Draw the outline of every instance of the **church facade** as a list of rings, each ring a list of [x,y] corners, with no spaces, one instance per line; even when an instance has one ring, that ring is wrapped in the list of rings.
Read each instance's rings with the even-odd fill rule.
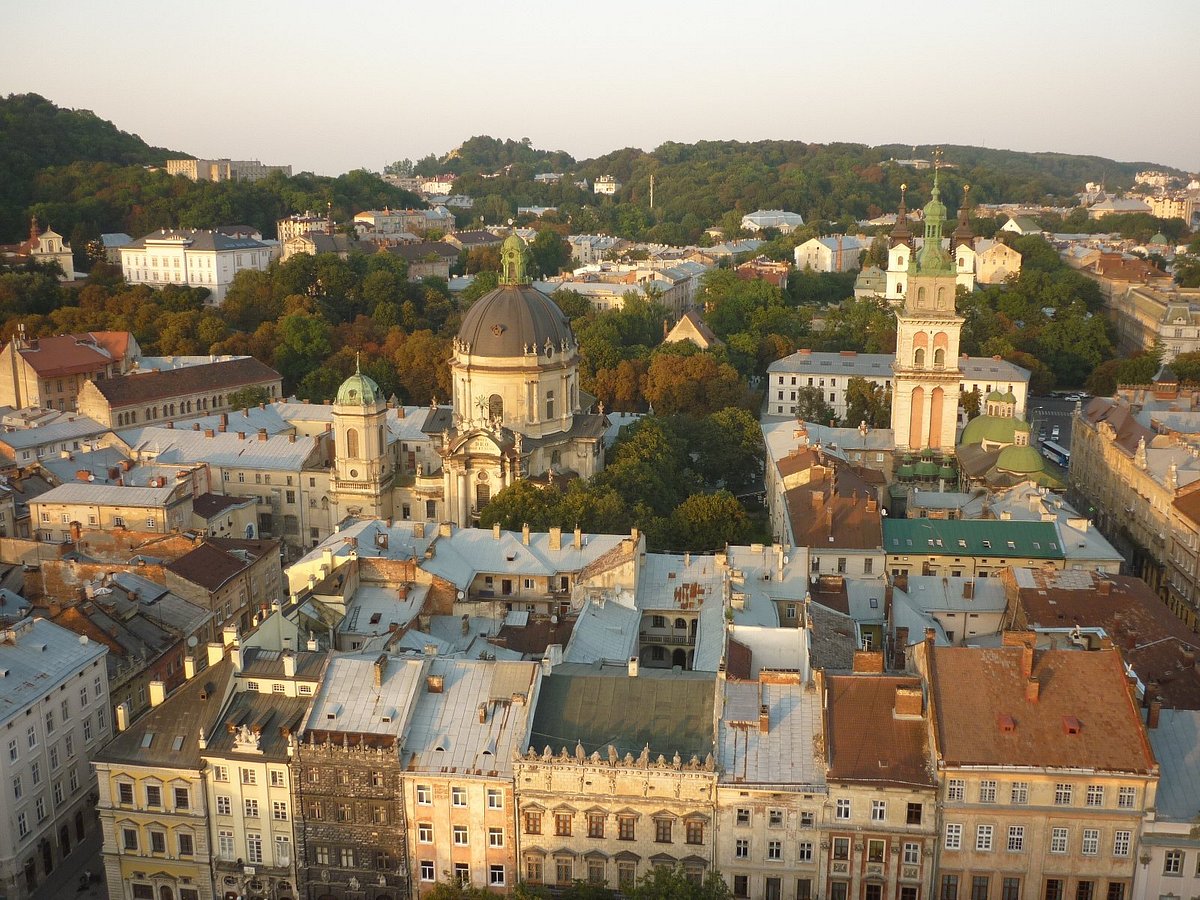
[[[501,284],[471,305],[455,338],[450,363],[453,391],[450,408],[432,405],[419,424],[409,423],[401,430],[375,382],[357,370],[340,388],[333,409],[334,455],[330,492],[336,508],[347,513],[390,518],[425,518],[469,527],[494,495],[521,478],[546,482],[560,477],[589,477],[604,467],[605,415],[589,410],[594,400],[579,388],[578,348],[567,318],[551,299],[534,288],[525,272],[526,246],[519,236],[512,235],[503,243]]]

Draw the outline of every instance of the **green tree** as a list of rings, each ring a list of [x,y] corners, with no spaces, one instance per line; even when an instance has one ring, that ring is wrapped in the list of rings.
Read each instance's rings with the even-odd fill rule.
[[[530,276],[534,278],[547,278],[558,274],[570,265],[571,259],[571,247],[561,235],[548,228],[541,228],[529,246]]]
[[[890,420],[890,397],[882,386],[861,377],[856,376],[849,379],[846,386],[846,399],[847,411],[844,422],[847,427],[857,427],[861,421],[874,428],[886,428]]]
[[[960,405],[969,420],[976,417],[980,414],[982,399],[980,391],[977,386],[969,392],[960,394]]]
[[[495,896],[483,887],[471,885],[465,885],[457,880],[445,882],[439,882],[423,896],[428,900],[489,900]]]
[[[719,362],[712,353],[698,352],[688,356],[681,357],[667,352],[653,355],[645,380],[644,395],[660,414],[685,413],[701,415],[730,406],[752,407],[753,401],[738,373],[731,365]]]
[[[705,550],[718,550],[731,543],[743,543],[750,530],[751,524],[745,509],[730,492],[723,490],[710,494],[698,493],[688,496],[672,513],[670,520],[671,534],[678,549]]]
[[[730,491],[739,492],[761,484],[764,472],[765,450],[761,428],[754,416],[742,408],[729,407],[713,413],[704,420],[704,428],[699,440],[688,442],[698,457],[696,464],[702,477],[711,485],[724,484]]]
[[[505,530],[519,530],[527,523],[534,531],[546,531],[550,526],[563,524],[558,518],[558,504],[561,499],[561,493],[554,487],[543,488],[526,479],[520,479],[495,494],[480,513],[480,527],[487,528],[498,523]]]
[[[638,878],[634,886],[623,891],[626,900],[732,900],[732,891],[718,871],[709,871],[701,882],[692,881],[682,866],[673,868],[656,866]]]
[[[262,403],[266,403],[270,401],[269,393],[264,387],[252,386],[233,391],[228,398],[228,404],[230,409],[243,409],[257,406]]]
[[[818,386],[803,386],[797,390],[797,420],[825,425],[836,419],[836,415],[832,407],[825,401],[823,392]]]

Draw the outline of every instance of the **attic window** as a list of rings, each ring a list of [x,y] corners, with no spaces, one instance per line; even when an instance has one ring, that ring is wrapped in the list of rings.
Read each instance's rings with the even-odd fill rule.
[[[382,614],[381,612],[376,612],[371,615],[370,620],[370,624],[375,625],[380,623]]]
[[[172,752],[178,752],[182,747],[184,739],[184,735],[176,735],[172,742]]]
[[[1054,542],[1050,542],[1049,545],[1050,549],[1054,550],[1058,550],[1057,544]]]
[[[928,546],[933,547],[934,545],[934,540],[932,539],[928,539],[927,544],[928,542]]]
[[[991,541],[986,539],[982,541],[982,543],[983,547],[989,549],[991,548]]]
[[[155,734],[154,732],[147,732],[143,737],[141,743],[141,749],[147,749],[151,747]]]
[[[1074,716],[1064,716],[1062,722],[1064,733],[1071,735],[1076,735],[1081,733],[1083,727],[1081,721]]]
[[[1000,714],[997,718],[997,723],[999,730],[1003,733],[1010,733],[1015,731],[1016,725],[1015,721],[1009,714]]]
[[[1041,545],[1040,542],[1039,542],[1034,541],[1033,544],[1034,549],[1039,550],[1041,549]]]
[[[1011,540],[1007,542],[1007,545],[1009,549],[1015,550],[1016,548],[1015,542]]]
[[[967,546],[966,541],[963,539],[959,539],[957,543],[959,547],[965,549]]]

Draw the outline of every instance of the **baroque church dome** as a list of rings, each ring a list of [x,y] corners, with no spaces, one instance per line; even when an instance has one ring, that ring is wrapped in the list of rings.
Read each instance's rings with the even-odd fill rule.
[[[491,357],[521,357],[533,346],[538,354],[545,354],[548,345],[552,355],[560,352],[564,345],[573,348],[574,342],[567,317],[551,299],[530,285],[524,270],[525,243],[515,233],[506,239],[500,252],[504,271],[499,286],[476,301],[467,312],[458,333],[459,341],[468,345],[470,354]]]
[[[336,404],[343,406],[373,406],[380,401],[380,390],[378,384],[372,379],[362,373],[356,361],[356,371],[339,387],[336,397]]]

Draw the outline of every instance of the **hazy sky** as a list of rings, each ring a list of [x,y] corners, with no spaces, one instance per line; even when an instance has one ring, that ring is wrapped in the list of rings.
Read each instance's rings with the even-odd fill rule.
[[[1200,56],[1194,51],[1200,7],[1194,0],[1134,3],[1111,0],[980,0],[897,2],[806,0],[542,2],[312,2],[79,2],[6,4],[0,56],[0,93],[36,92],[63,106],[86,108],[155,144],[205,157],[253,158],[327,174],[444,152],[475,134],[520,138],[585,159],[626,145],[650,149],[667,140],[738,139],[971,144],[1022,150],[1082,153],[1200,169]]]

